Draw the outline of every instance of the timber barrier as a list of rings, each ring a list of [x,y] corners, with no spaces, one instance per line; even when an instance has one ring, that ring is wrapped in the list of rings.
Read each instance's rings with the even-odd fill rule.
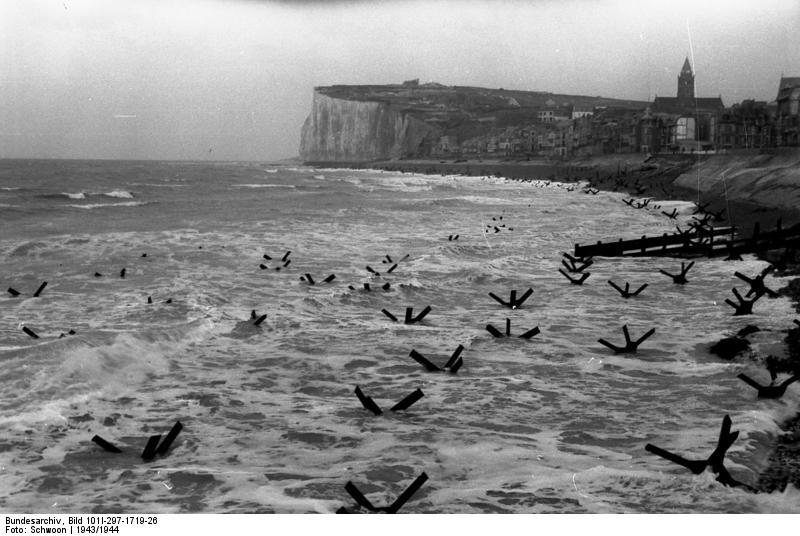
[[[784,230],[779,219],[774,230],[762,233],[757,222],[750,237],[739,237],[736,233],[736,227],[716,227],[709,229],[698,229],[691,232],[665,233],[660,236],[643,236],[637,239],[620,239],[615,242],[605,242],[599,241],[595,244],[585,245],[575,244],[574,255],[578,257],[600,256],[604,257],[637,256],[726,256],[763,251],[780,248],[794,248],[800,246],[800,223]]]

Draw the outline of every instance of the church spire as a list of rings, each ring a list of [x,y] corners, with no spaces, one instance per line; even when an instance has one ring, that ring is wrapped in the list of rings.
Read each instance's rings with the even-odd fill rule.
[[[687,103],[695,99],[694,82],[695,78],[692,69],[688,56],[687,56],[684,63],[678,78],[677,96],[678,100]]]
[[[682,74],[686,73],[690,75],[693,75],[692,69],[691,65],[689,61],[688,54],[681,70],[681,74]]]

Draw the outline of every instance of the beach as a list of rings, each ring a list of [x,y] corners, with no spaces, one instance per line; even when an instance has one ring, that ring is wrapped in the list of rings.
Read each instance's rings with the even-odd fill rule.
[[[797,385],[780,400],[761,400],[735,376],[743,372],[764,382],[763,356],[778,352],[796,306],[786,296],[758,302],[751,317],[734,317],[723,301],[736,281],[731,272],[758,273],[768,265],[751,254],[735,266],[721,259],[698,260],[683,287],[658,273],[679,268],[678,259],[596,258],[584,285],[572,285],[557,269],[575,243],[667,232],[691,220],[693,202],[663,200],[663,209],[680,213],[675,223],[655,209],[634,210],[624,204],[628,193],[605,191],[587,195],[570,180],[517,181],[489,175],[424,174],[263,163],[48,161],[4,161],[0,167],[2,285],[21,293],[0,297],[0,357],[5,363],[0,392],[0,422],[8,430],[0,456],[8,483],[0,497],[8,511],[83,512],[330,513],[355,506],[345,487],[350,481],[376,505],[389,504],[424,472],[429,478],[401,510],[408,513],[661,513],[797,512],[796,487],[762,493],[722,486],[709,471],[696,476],[646,451],[648,443],[696,459],[713,451],[726,414],[739,434],[724,460],[735,479],[756,488],[781,434],[780,425],[797,413]],[[729,362],[709,353],[709,346],[755,322],[762,330],[749,336],[753,355]],[[636,339],[656,329],[634,354],[616,355],[597,340],[622,341],[624,324]],[[166,452],[145,460],[141,455],[151,435],[166,436],[178,421],[183,428]],[[412,349],[441,368],[461,344],[463,364],[457,372],[430,372],[411,357]],[[649,284],[641,295],[624,301],[606,282]],[[425,394],[402,412],[388,409],[418,390]],[[384,411],[378,416],[361,405],[355,387]],[[427,317],[413,324],[402,322],[408,307]],[[96,434],[124,452],[108,452],[91,440]],[[512,294],[525,301],[513,310],[498,303]],[[765,280],[770,287],[786,280],[773,274]]]
[[[438,175],[460,174],[468,176],[485,175],[523,181],[548,180],[567,182],[584,181],[592,186],[606,191],[625,192],[633,198],[653,198],[659,200],[683,200],[704,204],[707,212],[724,214],[723,223],[736,227],[743,236],[751,235],[755,224],[759,224],[762,230],[774,228],[779,219],[784,227],[800,224],[800,210],[774,206],[783,204],[779,199],[773,199],[773,206],[701,192],[676,183],[677,178],[691,172],[698,159],[693,156],[672,156],[651,158],[636,154],[561,162],[543,161],[511,162],[500,160],[420,161],[399,161],[372,164],[376,169]],[[768,492],[784,488],[788,482],[800,488],[800,412],[781,424],[784,434],[779,438],[757,485],[758,490]],[[800,326],[788,328],[785,338],[776,333],[776,342],[786,342],[786,357],[778,362],[778,370],[792,374],[800,374]],[[785,276],[800,276],[800,257],[792,250],[789,256],[782,255],[780,251],[773,250],[760,255],[767,262],[783,261],[777,271]],[[795,277],[778,291],[792,300],[795,305],[796,312],[800,314],[800,277]]]

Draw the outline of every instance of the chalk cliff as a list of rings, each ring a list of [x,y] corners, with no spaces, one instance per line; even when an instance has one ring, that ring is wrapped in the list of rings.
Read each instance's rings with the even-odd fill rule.
[[[596,106],[632,106],[643,108],[648,103],[596,97],[565,95],[541,92],[441,85],[435,83],[419,84],[417,80],[391,85],[366,85],[356,86],[340,85],[314,88],[313,109],[302,127],[300,157],[304,162],[354,162],[430,156],[432,148],[446,136],[447,143],[459,143],[470,138],[502,132],[504,128],[531,124],[539,120],[538,115],[541,110],[592,109]]]
[[[426,135],[433,134],[435,129],[424,122],[383,102],[350,100],[328,96],[315,90],[312,109],[302,128],[300,151],[300,158],[306,162],[358,162],[400,158],[417,154]]]

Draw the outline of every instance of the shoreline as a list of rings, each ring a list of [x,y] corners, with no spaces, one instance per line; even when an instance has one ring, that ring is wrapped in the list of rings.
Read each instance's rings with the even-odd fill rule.
[[[690,156],[644,158],[640,155],[621,155],[616,158],[607,158],[596,162],[591,159],[561,162],[535,160],[522,162],[458,160],[452,162],[423,160],[367,162],[363,163],[323,162],[305,164],[320,167],[359,169],[373,169],[396,172],[436,175],[491,176],[520,181],[553,180],[561,182],[588,181],[592,187],[606,191],[623,192],[635,198],[653,197],[659,200],[674,200],[709,203],[708,210],[715,212],[725,211],[723,218],[725,225],[735,225],[740,236],[749,236],[757,223],[763,231],[774,229],[779,218],[784,228],[800,223],[800,211],[738,199],[730,199],[707,192],[696,191],[674,184],[679,177],[692,171],[698,161]],[[800,408],[796,408],[796,415],[779,424],[783,433],[775,437],[775,443],[766,463],[753,487],[756,492],[770,493],[785,490],[789,483],[800,490]],[[791,277],[785,286],[776,291],[782,296],[787,296],[793,303],[796,311],[800,314],[800,259],[795,251],[791,256],[783,254],[784,265],[775,270],[775,276]],[[776,370],[800,375],[800,327],[788,327],[781,342],[785,344],[787,357],[777,363]],[[781,259],[780,252],[772,250],[757,254],[759,259],[772,264]],[[791,319],[787,319],[787,327],[792,325]]]

